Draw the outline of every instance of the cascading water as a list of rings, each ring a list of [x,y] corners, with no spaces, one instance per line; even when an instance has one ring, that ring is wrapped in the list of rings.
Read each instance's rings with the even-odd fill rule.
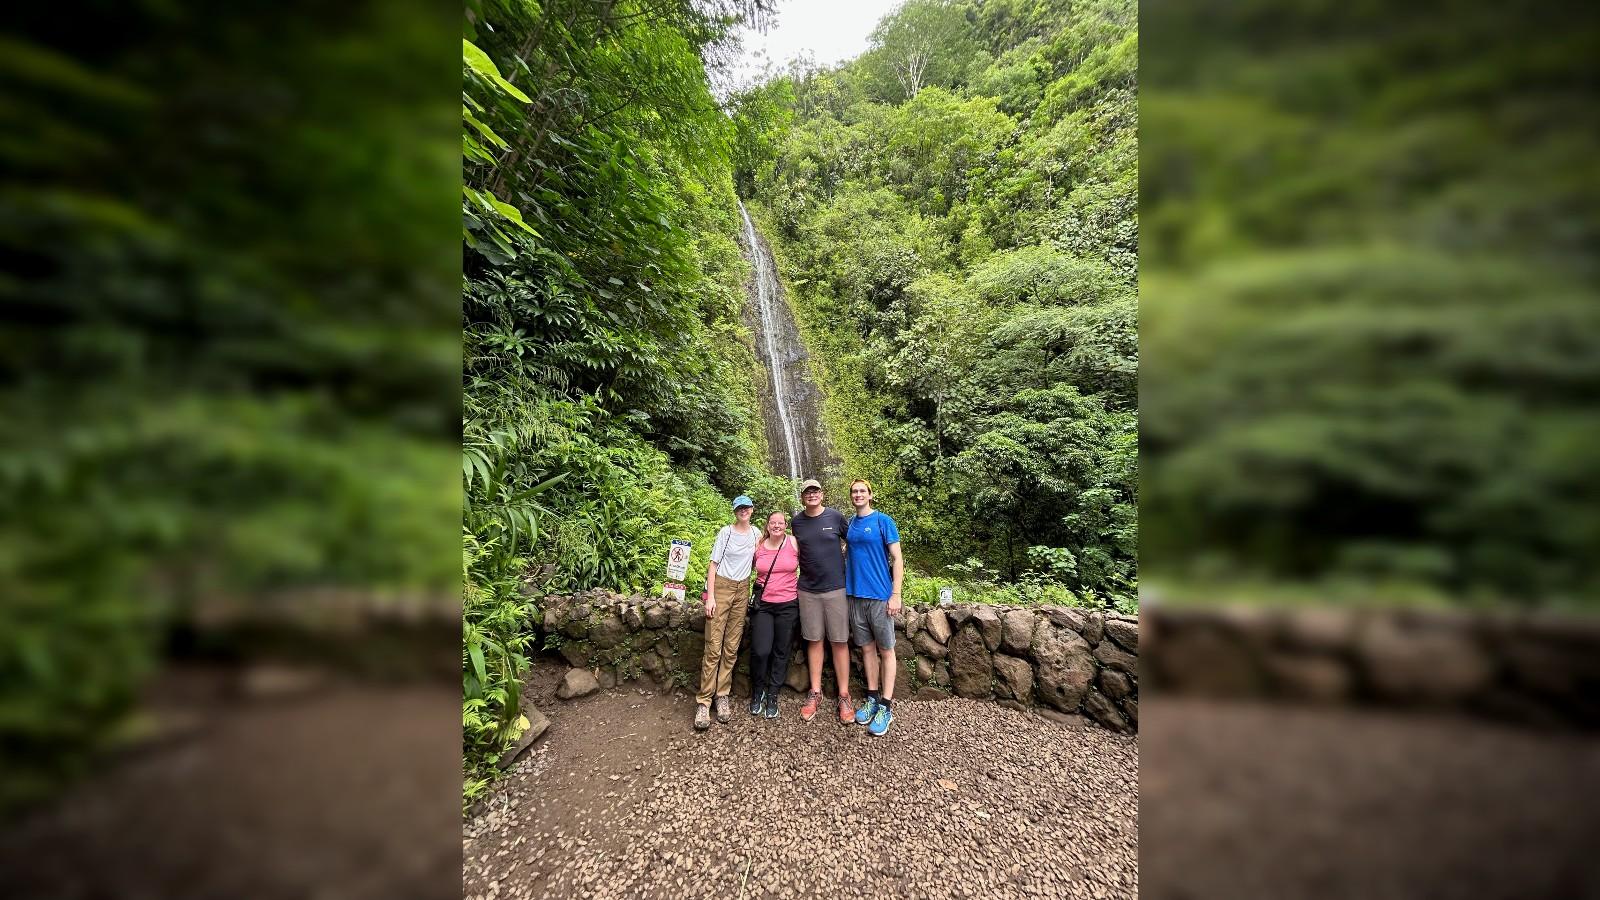
[[[750,286],[751,303],[746,321],[757,334],[757,352],[769,375],[761,390],[765,430],[771,452],[769,462],[773,471],[787,474],[791,479],[828,477],[831,468],[837,467],[821,424],[821,395],[808,373],[808,357],[790,308],[785,301],[774,262],[742,201],[739,205],[743,223],[745,244],[755,273]]]
[[[800,462],[795,428],[790,414],[788,391],[785,375],[786,361],[779,353],[777,336],[780,329],[776,307],[778,300],[777,278],[769,257],[757,238],[754,226],[742,201],[738,204],[743,220],[746,238],[753,265],[759,316],[774,400],[784,442],[789,478],[800,479]]]

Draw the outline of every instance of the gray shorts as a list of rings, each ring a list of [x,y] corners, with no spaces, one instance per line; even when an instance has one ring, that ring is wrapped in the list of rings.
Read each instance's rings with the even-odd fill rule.
[[[887,610],[888,601],[850,596],[849,604],[854,643],[860,647],[875,642],[880,650],[892,650],[895,645],[894,623]]]
[[[825,638],[831,642],[842,643],[848,641],[850,626],[845,590],[841,588],[832,591],[812,592],[801,590],[798,594],[802,638],[807,641],[819,641]]]

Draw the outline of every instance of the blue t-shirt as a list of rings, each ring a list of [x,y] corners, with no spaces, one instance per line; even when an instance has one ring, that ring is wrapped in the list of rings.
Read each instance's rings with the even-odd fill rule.
[[[887,601],[891,596],[893,588],[892,571],[887,545],[900,542],[898,530],[893,519],[879,510],[866,515],[851,518],[847,533],[846,593],[851,596]]]

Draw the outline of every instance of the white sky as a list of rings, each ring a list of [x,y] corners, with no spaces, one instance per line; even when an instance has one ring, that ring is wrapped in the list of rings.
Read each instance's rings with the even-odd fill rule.
[[[897,5],[898,0],[778,0],[774,25],[764,35],[749,29],[741,29],[743,56],[733,78],[737,83],[748,83],[758,75],[769,60],[781,70],[789,60],[804,51],[809,51],[819,65],[830,65],[859,55],[867,49],[869,35],[881,18]]]

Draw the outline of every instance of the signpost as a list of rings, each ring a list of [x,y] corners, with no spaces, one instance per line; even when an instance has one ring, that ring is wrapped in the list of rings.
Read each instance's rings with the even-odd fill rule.
[[[667,581],[664,587],[664,597],[682,601],[685,596],[685,586],[682,582],[686,577],[692,544],[688,540],[674,539],[670,544],[667,566]]]
[[[949,587],[941,587],[939,590],[939,606],[950,606],[953,601],[953,588]]]

